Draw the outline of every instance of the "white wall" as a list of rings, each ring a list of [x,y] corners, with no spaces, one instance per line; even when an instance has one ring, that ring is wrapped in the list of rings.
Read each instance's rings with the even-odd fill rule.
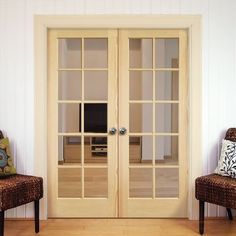
[[[17,169],[19,173],[34,174],[34,148],[33,144],[34,136],[34,66],[33,15],[38,14],[201,14],[203,22],[203,53],[202,57],[203,63],[203,139],[204,173],[212,172],[216,165],[220,146],[220,140],[224,135],[225,130],[229,127],[236,126],[236,101],[235,97],[236,79],[236,1],[232,0],[118,0],[48,0],[0,0],[0,115],[0,128],[10,137]],[[7,215],[15,217],[32,217],[32,204],[8,211]],[[213,206],[208,208],[208,216],[224,215],[224,210]]]

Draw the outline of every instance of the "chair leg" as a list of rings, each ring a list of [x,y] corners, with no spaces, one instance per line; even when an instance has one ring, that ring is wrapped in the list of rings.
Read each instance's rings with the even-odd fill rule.
[[[0,236],[3,236],[4,234],[4,211],[0,211]]]
[[[38,233],[39,231],[39,200],[35,200],[37,201],[34,201],[34,207],[35,209],[34,208],[35,212],[35,233]]]
[[[199,232],[202,236],[204,233],[204,201],[199,200]]]
[[[232,213],[230,208],[226,208],[227,210],[227,212],[229,220],[233,220],[233,218]]]

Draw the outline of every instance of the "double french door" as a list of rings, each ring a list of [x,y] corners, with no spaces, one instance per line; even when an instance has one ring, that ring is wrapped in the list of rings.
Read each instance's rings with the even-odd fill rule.
[[[61,30],[55,29],[48,31],[48,217],[187,217],[187,74],[187,35],[185,30],[93,30],[89,29],[77,30]]]

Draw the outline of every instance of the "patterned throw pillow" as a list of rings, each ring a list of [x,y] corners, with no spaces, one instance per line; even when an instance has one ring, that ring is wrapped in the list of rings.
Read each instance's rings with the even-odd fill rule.
[[[2,178],[11,175],[16,174],[16,170],[14,166],[13,167],[13,162],[10,153],[9,141],[8,138],[4,138],[0,140],[0,178]]]
[[[216,168],[215,173],[216,173],[223,176],[229,176],[233,178],[236,178],[236,142],[234,142],[227,140],[223,139],[225,140],[222,140],[222,146],[220,159],[218,163],[218,167]]]

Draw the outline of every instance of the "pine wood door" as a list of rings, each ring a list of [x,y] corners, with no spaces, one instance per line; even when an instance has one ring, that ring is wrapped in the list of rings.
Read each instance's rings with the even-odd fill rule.
[[[122,217],[187,217],[187,211],[187,92],[187,34],[185,30],[120,30],[119,36],[119,126],[126,128],[126,133],[119,136],[119,188],[120,192],[119,199],[119,215]],[[139,159],[133,160],[133,146],[141,146],[139,153]]]
[[[117,30],[59,30],[55,29],[48,32],[48,145],[48,217],[114,217],[118,215],[117,206],[117,134],[108,131],[113,127],[117,127],[117,34]]]

